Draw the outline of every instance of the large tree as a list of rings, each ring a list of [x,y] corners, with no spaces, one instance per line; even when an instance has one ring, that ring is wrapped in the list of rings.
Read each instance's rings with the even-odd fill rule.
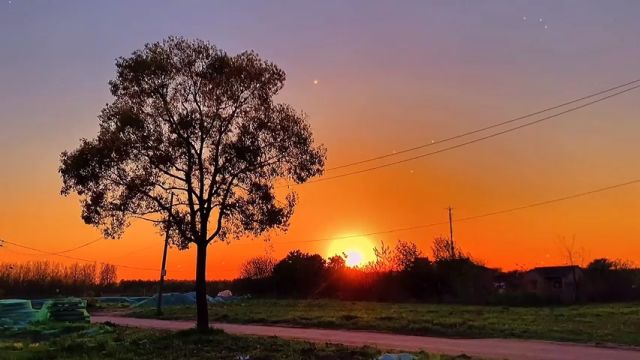
[[[227,241],[250,235],[258,235],[274,228],[286,230],[296,202],[296,194],[280,184],[301,183],[323,172],[325,148],[316,144],[304,116],[288,105],[275,102],[274,98],[284,85],[285,74],[281,69],[252,52],[229,55],[208,42],[171,37],[148,45],[116,61],[117,76],[109,85],[114,99],[99,114],[99,134],[91,140],[83,139],[77,149],[62,153],[60,171],[63,181],[62,194],[76,193],[81,197],[83,221],[101,229],[106,236],[119,237],[134,218],[151,221],[164,231],[170,223],[169,237],[175,246],[184,250],[194,243],[197,249],[196,264],[197,327],[201,330],[209,328],[205,278],[207,246],[214,241]]]

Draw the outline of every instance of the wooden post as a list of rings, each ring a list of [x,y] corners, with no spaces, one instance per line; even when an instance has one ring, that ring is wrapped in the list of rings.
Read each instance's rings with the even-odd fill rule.
[[[451,206],[449,206],[448,209],[449,220],[450,230],[450,236],[449,240],[450,242],[450,255],[453,260],[456,257],[454,241],[453,234],[452,212],[452,210],[453,210]]]
[[[173,195],[172,193],[170,198],[169,215],[167,219],[165,238],[163,253],[162,261],[160,278],[159,282],[157,304],[157,315],[162,315],[162,295],[164,280],[166,273],[166,262],[169,240],[169,235],[171,223],[171,217],[173,202]]]

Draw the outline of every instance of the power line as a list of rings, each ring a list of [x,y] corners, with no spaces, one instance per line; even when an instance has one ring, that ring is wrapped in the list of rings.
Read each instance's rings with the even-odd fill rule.
[[[640,82],[640,78],[629,82],[594,93],[550,107],[531,113],[511,119],[490,125],[477,129],[466,132],[428,143],[404,149],[388,154],[373,157],[329,168],[325,171],[330,171],[335,170],[386,158],[396,156],[404,153],[439,144],[460,138],[514,122],[550,111],[606,93],[635,83]]]
[[[17,255],[26,256],[39,256],[39,254],[22,252],[18,251],[8,248],[5,246],[3,246],[1,250],[2,251],[9,251],[9,252]]]
[[[586,196],[635,184],[640,183],[640,179],[633,180],[579,193],[573,194],[552,199],[515,207],[472,216],[464,217],[451,220],[454,222],[462,222],[507,213],[550,204]],[[318,242],[344,239],[393,233],[413,230],[449,224],[449,221],[441,221],[432,223],[415,225],[411,226],[358,234],[335,237],[322,238],[309,240],[281,242],[274,242],[274,244],[286,244],[299,243]]]
[[[559,197],[552,199],[506,209],[451,220],[454,222],[459,222],[468,221],[491,216],[513,212],[530,208],[537,207],[590,195],[615,189],[640,183],[640,179],[635,179],[629,181],[574,194]],[[372,232],[342,236],[322,238],[307,240],[279,242],[273,244],[285,244],[302,243],[317,242],[346,239],[367,236],[380,235],[419,229],[449,224],[449,221],[437,222],[390,229]],[[80,261],[95,263],[100,261],[79,258],[50,252],[31,247],[18,244],[6,240],[2,240],[2,244],[7,244],[33,251]],[[143,268],[119,264],[112,264],[119,267],[139,270],[154,271],[158,271],[158,269]],[[254,244],[244,244],[248,246]],[[145,249],[139,249],[138,251]]]
[[[55,253],[57,255],[74,251],[85,247],[95,243],[102,240],[104,238],[100,237],[98,238],[93,240],[86,243],[84,243],[76,247]]]
[[[530,204],[508,209],[496,211],[479,215],[465,217],[454,220],[458,222],[467,221],[490,216],[508,213],[530,208],[537,207],[545,205],[568,200],[576,198],[582,197],[606,191],[616,189],[622,187],[640,183],[640,179],[636,179],[630,181],[613,185],[592,190],[584,192],[561,197],[553,199]]]
[[[339,240],[353,238],[368,236],[388,234],[391,233],[407,231],[447,224],[449,223],[447,220],[443,222],[438,222],[411,226],[399,228],[395,228],[391,229],[373,232],[357,234],[341,236],[337,237],[331,237],[308,240],[293,241],[285,242],[278,242],[273,244],[307,243],[308,242],[318,242],[334,240]]]
[[[126,265],[105,261],[100,261],[75,257],[47,251],[26,246],[4,240],[0,240],[2,242],[13,246],[38,252],[44,254],[55,256],[59,256],[64,258],[92,263],[97,263],[106,264],[106,263],[120,267],[125,268],[137,270],[152,271],[157,271],[160,269],[145,268]],[[38,254],[17,252],[17,251],[9,249],[5,247],[0,246],[0,251],[5,250],[21,255],[32,256],[38,256]],[[138,249],[119,257],[119,258],[123,258],[136,252],[141,252],[139,251],[146,250],[154,245],[139,249]],[[169,272],[179,272],[177,273],[188,271],[183,269],[178,270],[172,269],[174,270],[166,270]]]
[[[405,153],[436,145],[454,140],[501,126],[538,115],[543,113],[561,108],[571,104],[589,99],[636,83],[640,82],[640,78],[629,82],[594,93],[550,107],[511,119],[466,132],[455,135],[435,141],[393,152],[393,153],[381,155],[357,161],[336,166],[326,169],[326,171],[330,171],[362,164],[395,156]]]
[[[58,255],[74,251],[85,247],[95,243],[104,239],[102,237],[98,237],[100,238],[97,238],[88,242],[82,244],[73,248],[57,252],[51,252],[51,255]]]
[[[441,153],[469,145],[492,138],[544,122],[568,113],[573,112],[594,104],[614,97],[636,89],[640,88],[640,84],[632,87],[586,103],[552,115],[547,116],[537,120],[525,123],[521,125],[498,132],[441,149],[427,153],[396,161],[355,171],[345,173],[328,177],[324,177],[309,181],[300,185],[316,183],[345,177],[372,171],[387,167],[404,163],[429,156]]]
[[[51,252],[31,247],[22,245],[5,240],[3,240],[4,243],[12,245],[21,248],[49,255],[61,257],[78,261],[82,261],[92,263],[107,263],[123,268],[148,271],[158,271],[158,269],[145,268],[126,265],[94,260],[87,259],[65,255],[58,253]]]

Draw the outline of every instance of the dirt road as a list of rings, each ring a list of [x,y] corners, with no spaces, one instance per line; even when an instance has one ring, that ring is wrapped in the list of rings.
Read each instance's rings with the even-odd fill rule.
[[[403,335],[358,331],[315,329],[252,325],[228,324],[215,323],[213,327],[221,329],[231,334],[261,336],[275,336],[283,338],[322,343],[333,343],[354,346],[370,345],[382,349],[390,349],[404,351],[416,351],[423,350],[428,352],[455,355],[463,354],[492,359],[557,360],[640,360],[640,351],[628,349],[607,348],[576,344],[529,340],[501,339],[456,339]],[[176,321],[132,318],[113,316],[92,316],[92,322],[98,323],[111,322],[118,325],[145,328],[172,330],[181,330],[193,328],[195,323],[191,321]]]

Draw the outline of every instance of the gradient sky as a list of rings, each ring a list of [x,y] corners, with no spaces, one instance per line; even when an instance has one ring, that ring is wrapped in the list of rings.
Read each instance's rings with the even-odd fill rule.
[[[115,75],[114,59],[171,34],[208,40],[233,54],[250,48],[284,68],[289,78],[279,99],[307,113],[317,139],[328,147],[328,167],[428,142],[541,109],[640,77],[640,1],[269,1],[206,2],[202,1],[1,1],[0,11],[0,238],[47,251],[62,251],[99,237],[99,231],[82,223],[77,198],[59,196],[61,181],[57,171],[60,151],[77,147],[80,138],[96,136],[98,111],[111,100],[106,83]],[[215,244],[209,249],[208,278],[234,278],[243,259],[269,251],[278,258],[295,248],[324,255],[354,247],[365,248],[382,240],[391,245],[398,239],[414,241],[428,254],[432,237],[448,234],[447,226],[351,239],[297,243],[290,242],[344,236],[446,220],[446,206],[454,206],[454,216],[464,217],[540,201],[639,178],[640,91],[635,91],[546,123],[446,153],[368,173],[299,187],[300,202],[287,234],[272,234],[269,246],[261,239],[246,239],[230,244]],[[640,184],[557,204],[455,224],[456,239],[464,249],[490,266],[510,269],[563,262],[562,243],[574,238],[587,257],[620,258],[640,262]],[[163,238],[146,224],[134,224],[121,240],[103,240],[66,255],[149,268],[159,268]],[[167,263],[169,278],[193,278],[195,252],[171,250]],[[69,260],[8,246],[0,249],[0,261],[47,259],[65,262]],[[157,272],[119,268],[122,278],[157,278]]]

